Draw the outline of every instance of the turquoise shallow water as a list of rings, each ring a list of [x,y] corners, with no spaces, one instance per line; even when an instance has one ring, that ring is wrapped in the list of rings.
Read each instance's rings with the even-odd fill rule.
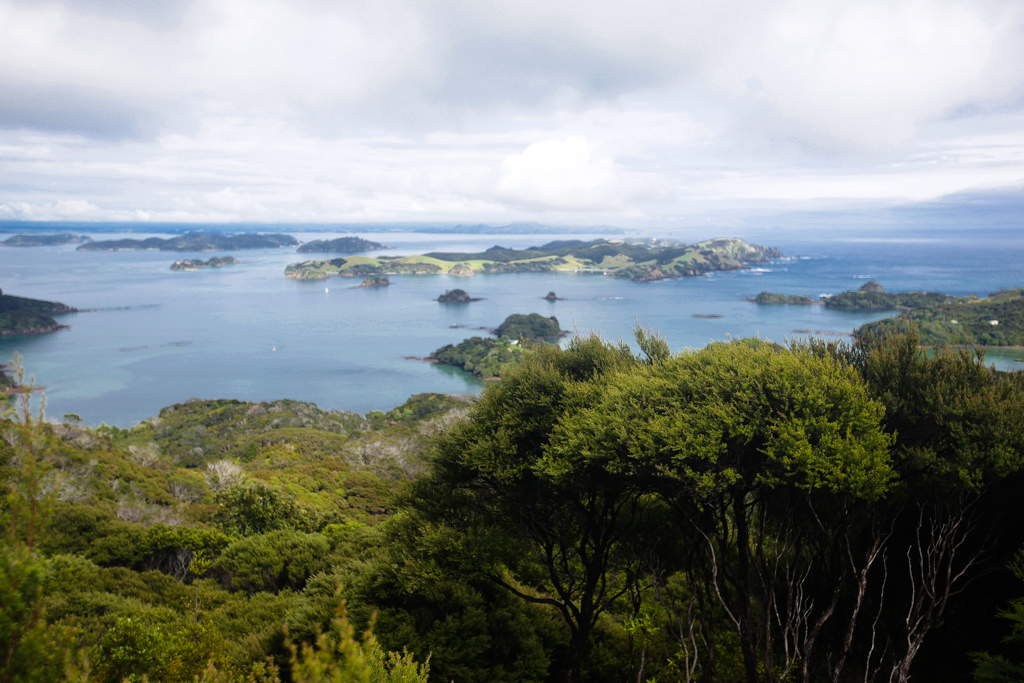
[[[637,321],[658,329],[674,348],[699,347],[713,340],[756,335],[778,341],[798,336],[797,329],[839,334],[888,313],[831,311],[822,307],[760,306],[743,300],[764,290],[815,295],[854,289],[871,277],[893,291],[927,289],[962,295],[1024,285],[1024,241],[1007,232],[963,238],[883,235],[857,240],[824,236],[755,235],[750,240],[779,247],[793,258],[746,271],[646,284],[584,274],[527,273],[460,278],[444,276],[394,276],[390,288],[350,289],[358,280],[292,281],[282,277],[286,265],[315,255],[296,255],[293,249],[233,252],[244,264],[181,274],[168,269],[173,260],[215,255],[165,252],[76,252],[74,247],[0,249],[0,285],[6,293],[64,302],[77,308],[131,308],[60,316],[71,328],[51,335],[0,338],[0,359],[20,351],[28,368],[47,389],[48,414],[78,413],[90,424],[104,423],[128,426],[157,413],[161,407],[193,397],[256,400],[291,398],[314,402],[325,408],[363,411],[394,408],[412,394],[427,391],[462,393],[480,391],[481,383],[455,369],[406,359],[483,332],[471,328],[497,326],[508,314],[536,312],[557,316],[563,328],[628,339]],[[397,247],[387,254],[480,250],[495,244],[521,248],[568,236],[461,236],[363,233],[364,237]],[[443,305],[431,300],[455,286],[485,300],[467,305]],[[999,368],[1024,367],[1020,350],[988,354]],[[542,301],[548,290],[555,290],[564,301]],[[96,240],[122,237],[96,234]]]

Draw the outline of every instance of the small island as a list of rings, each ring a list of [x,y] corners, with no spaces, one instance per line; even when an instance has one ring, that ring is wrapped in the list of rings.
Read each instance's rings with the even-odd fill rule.
[[[61,233],[54,235],[16,235],[3,240],[0,245],[12,247],[60,246],[70,244],[84,244],[92,241],[90,237],[83,235],[79,236],[71,233]]]
[[[480,301],[483,299],[479,298],[473,298],[468,295],[468,293],[461,289],[455,289],[451,290],[446,290],[446,292],[438,297],[437,301],[443,303],[466,303]]]
[[[4,294],[0,289],[0,336],[45,334],[69,327],[61,324],[49,316],[53,315],[77,312],[77,310],[62,303],[20,297]]]
[[[363,279],[361,284],[350,288],[357,288],[380,287],[387,286],[392,284],[387,277],[375,276],[369,276]]]
[[[482,273],[541,272],[563,272],[588,273],[626,278],[641,282],[705,275],[714,272],[749,269],[751,263],[764,263],[784,255],[776,248],[752,244],[734,238],[709,240],[689,245],[668,240],[628,239],[582,241],[564,240],[522,250],[512,249],[496,245],[480,253],[457,253],[435,252],[420,255],[397,257],[379,257],[357,256],[328,260],[307,261],[288,265],[285,271],[287,279],[317,279],[332,276],[351,277],[372,274],[442,274],[466,276]]]
[[[290,235],[276,234],[244,234],[231,236],[218,234],[197,234],[184,235],[168,239],[150,238],[142,240],[130,239],[89,242],[78,247],[77,251],[109,251],[138,250],[182,251],[203,252],[279,248],[298,245],[299,241]]]
[[[392,248],[355,236],[348,236],[330,240],[314,240],[300,246],[295,252],[299,253],[353,253]]]
[[[528,315],[516,314],[508,316],[505,320],[494,332],[498,337],[503,338],[533,340],[554,339],[564,337],[567,333],[561,330],[557,318],[553,316],[545,317],[537,313],[532,313]]]
[[[238,264],[242,262],[232,257],[229,256],[225,257],[214,257],[206,261],[199,259],[190,259],[175,261],[170,267],[171,270],[178,271],[193,271],[204,268],[217,268],[229,265]]]
[[[548,301],[553,301],[564,300],[556,295],[555,291],[549,291],[547,295],[542,298]]]
[[[765,292],[760,293],[754,298],[745,300],[761,304],[776,304],[799,305],[807,305],[820,304],[823,302],[804,295],[787,295],[776,293]]]
[[[515,340],[473,337],[456,344],[449,344],[434,351],[427,360],[441,364],[455,366],[481,379],[488,380],[499,379],[501,366],[519,361],[525,351]]]

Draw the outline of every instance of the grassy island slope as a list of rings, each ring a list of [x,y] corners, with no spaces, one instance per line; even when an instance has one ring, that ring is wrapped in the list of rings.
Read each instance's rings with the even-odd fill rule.
[[[495,246],[480,253],[453,253],[437,252],[405,257],[348,257],[341,259],[308,261],[289,265],[285,270],[286,277],[296,279],[316,279],[334,276],[349,276],[442,273],[456,275],[536,271],[571,271],[594,272],[641,281],[651,281],[748,268],[748,263],[761,263],[783,256],[777,248],[748,244],[740,239],[714,239],[691,245],[664,245],[600,239],[591,242],[565,241],[519,250]]]

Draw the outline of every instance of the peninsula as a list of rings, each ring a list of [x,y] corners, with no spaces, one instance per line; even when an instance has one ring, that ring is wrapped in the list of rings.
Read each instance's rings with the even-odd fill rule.
[[[129,239],[89,242],[78,247],[77,251],[112,251],[135,250],[185,251],[201,252],[277,248],[299,245],[299,241],[290,235],[276,234],[244,234],[231,236],[216,234],[188,234],[167,239],[157,238],[148,238],[143,240]]]
[[[53,332],[66,327],[53,319],[51,315],[77,312],[77,310],[62,303],[20,297],[4,294],[0,289],[0,336],[43,334]]]
[[[375,276],[369,276],[363,279],[361,284],[351,288],[381,287],[387,286],[392,284],[387,277]]]
[[[91,242],[91,238],[84,235],[75,235],[71,233],[62,233],[53,235],[15,235],[4,240],[0,244],[4,246],[15,247],[56,246],[71,244],[82,244]]]
[[[170,267],[171,270],[178,271],[193,271],[204,268],[215,268],[242,263],[233,257],[228,256],[226,257],[214,257],[206,261],[199,259],[188,259],[175,261]]]
[[[869,281],[857,290],[844,292],[819,301],[800,295],[792,296],[763,292],[749,301],[764,304],[822,304],[825,308],[864,310],[901,310],[900,315],[864,324],[854,332],[857,336],[878,335],[904,331],[916,326],[923,346],[972,345],[1003,347],[1012,346],[1024,346],[1024,288],[1004,289],[982,298],[975,296],[959,297],[931,291],[887,292],[877,281]]]
[[[897,316],[865,324],[856,330],[858,336],[879,335],[906,330],[914,325],[918,329],[922,344],[930,346],[957,345],[965,344],[998,347],[1024,347],[1024,287],[990,293],[987,297],[958,297],[939,295],[941,300],[926,299],[918,306],[909,306],[914,300],[911,295],[937,295],[932,292],[899,294],[901,306],[910,308]]]
[[[564,337],[567,333],[561,330],[557,318],[532,314],[511,314],[492,332],[498,339],[472,337],[457,344],[449,344],[436,350],[425,360],[461,368],[479,378],[487,380],[499,378],[501,366],[518,362],[531,343],[540,343],[546,340]],[[519,342],[525,342],[525,347]]]
[[[481,253],[452,253],[438,252],[402,257],[378,257],[356,256],[326,260],[309,261],[288,265],[285,271],[286,277],[296,279],[319,279],[333,276],[350,277],[371,275],[422,274],[473,275],[480,273],[547,271],[596,273],[643,282],[702,275],[713,272],[747,269],[750,263],[761,263],[784,256],[777,248],[749,244],[740,239],[715,239],[688,245],[668,240],[614,240],[598,239],[592,241],[564,240],[522,250],[495,246]]]
[[[314,240],[302,245],[297,249],[297,253],[352,253],[391,248],[356,236],[348,236],[330,240]]]

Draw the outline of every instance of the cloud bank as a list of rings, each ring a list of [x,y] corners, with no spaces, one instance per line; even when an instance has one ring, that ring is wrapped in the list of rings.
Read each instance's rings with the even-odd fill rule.
[[[746,212],[917,202],[970,191],[1024,187],[1024,8],[1016,1],[909,0],[897,3],[866,0],[694,1],[518,0],[498,1],[158,0],[143,4],[112,0],[0,0],[0,219],[167,221],[542,221],[568,223],[664,224]]]

